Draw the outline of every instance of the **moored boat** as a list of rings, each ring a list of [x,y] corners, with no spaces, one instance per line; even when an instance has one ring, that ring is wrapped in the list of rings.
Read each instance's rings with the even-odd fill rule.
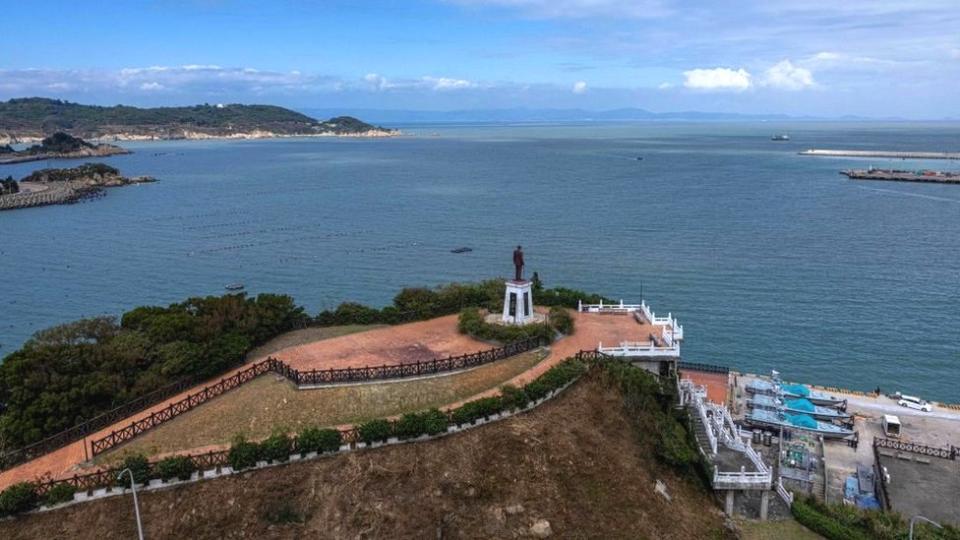
[[[749,426],[779,429],[780,428],[809,431],[821,435],[826,438],[843,438],[853,435],[854,431],[828,422],[819,421],[807,414],[792,414],[755,408],[745,415],[745,421]]]
[[[753,380],[746,387],[747,391],[752,394],[756,394],[774,396],[782,395],[785,399],[806,399],[816,405],[832,407],[840,406],[845,400],[822,392],[811,390],[806,385],[798,384],[784,383],[780,384],[764,380]]]
[[[816,405],[809,400],[804,398],[788,399],[779,399],[773,396],[762,394],[755,394],[752,398],[747,401],[747,405],[753,408],[774,411],[782,410],[787,413],[792,414],[804,414],[809,415],[819,420],[831,421],[834,420],[844,420],[850,418],[850,415],[843,410],[839,410],[835,408]],[[841,408],[845,409],[845,405]]]

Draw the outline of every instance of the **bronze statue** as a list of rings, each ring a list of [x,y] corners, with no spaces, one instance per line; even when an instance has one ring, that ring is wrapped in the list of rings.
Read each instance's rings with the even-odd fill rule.
[[[519,244],[513,253],[513,262],[515,266],[515,281],[522,281],[522,272],[524,264],[524,258],[522,248]]]

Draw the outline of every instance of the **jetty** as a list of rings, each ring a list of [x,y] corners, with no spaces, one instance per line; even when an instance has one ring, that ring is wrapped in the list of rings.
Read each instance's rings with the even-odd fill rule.
[[[937,159],[960,160],[960,152],[937,152],[915,151],[893,151],[871,150],[847,150],[825,149],[807,149],[798,153],[801,155],[809,156],[832,157],[853,157],[876,158],[915,159]]]
[[[960,184],[960,172],[953,172],[926,170],[909,171],[905,170],[883,169],[871,168],[864,170],[843,170],[840,174],[844,175],[853,180],[868,180],[893,181],[950,184]]]

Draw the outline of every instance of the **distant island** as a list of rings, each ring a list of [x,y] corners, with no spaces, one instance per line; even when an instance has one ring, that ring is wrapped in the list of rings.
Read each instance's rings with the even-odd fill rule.
[[[54,159],[101,157],[122,154],[128,154],[130,151],[114,145],[106,144],[92,144],[81,139],[62,132],[58,132],[41,140],[41,143],[19,151],[14,150],[9,144],[0,146],[0,164],[7,164]]]
[[[40,169],[16,182],[10,175],[5,179],[0,179],[0,210],[7,210],[56,204],[69,204],[105,195],[104,188],[121,186],[156,181],[151,177],[145,176],[128,178],[121,175],[118,169],[99,163],[88,163],[74,168],[52,169]]]
[[[85,105],[47,98],[34,97],[13,99],[0,103],[0,145],[37,142],[50,135],[59,132],[94,141],[236,138],[252,138],[308,136],[384,137],[398,135],[398,131],[369,124],[350,116],[340,116],[321,121],[291,110],[271,105],[210,104],[182,107],[141,108],[121,105],[109,107]]]

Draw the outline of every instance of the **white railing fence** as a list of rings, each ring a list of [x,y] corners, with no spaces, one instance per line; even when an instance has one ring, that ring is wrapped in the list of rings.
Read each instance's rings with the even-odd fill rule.
[[[578,312],[599,313],[636,313],[642,315],[643,318],[653,326],[659,326],[663,328],[662,335],[666,336],[669,334],[670,342],[683,340],[683,328],[673,316],[670,312],[667,317],[658,317],[643,300],[640,304],[626,304],[621,299],[619,303],[605,304],[601,301],[599,304],[583,304],[582,301],[578,301]]]
[[[680,347],[678,342],[671,345],[665,346],[658,345],[653,341],[646,342],[621,342],[619,346],[611,347],[604,347],[601,341],[598,345],[598,352],[612,356],[626,356],[677,357],[680,355]]]
[[[786,490],[782,483],[782,479],[778,479],[778,480],[775,486],[776,491],[778,494],[788,506],[792,506],[794,499],[794,495],[790,492]]]

